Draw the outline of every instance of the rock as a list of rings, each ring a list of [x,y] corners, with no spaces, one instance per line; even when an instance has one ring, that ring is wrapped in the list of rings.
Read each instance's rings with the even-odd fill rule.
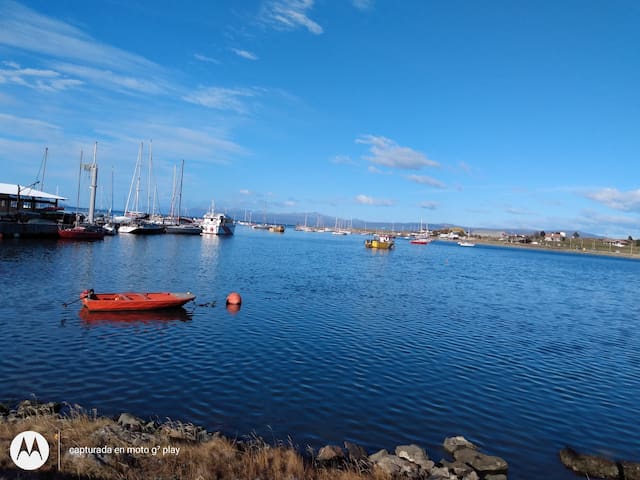
[[[320,449],[317,458],[318,462],[329,463],[335,463],[344,460],[345,457],[342,449],[340,446],[332,445],[326,445]]]
[[[365,449],[359,445],[352,443],[348,441],[345,441],[344,444],[346,451],[347,449],[349,459],[353,462],[357,463],[361,462],[368,461],[368,456]]]
[[[462,448],[454,452],[454,458],[458,461],[468,464],[480,474],[487,474],[506,473],[508,469],[508,465],[506,461],[500,457],[487,455],[471,448]]]
[[[10,408],[6,405],[2,403],[0,403],[0,416],[5,416],[9,414],[10,410]]]
[[[461,477],[472,472],[475,472],[471,466],[465,463],[457,461],[451,462],[446,460],[442,460],[438,463],[443,466],[449,469],[449,471],[455,474],[456,476]]]
[[[464,448],[468,448],[477,450],[477,446],[470,442],[463,436],[457,436],[453,437],[448,437],[444,440],[443,445],[445,451],[451,455],[453,455],[455,451]]]
[[[607,479],[616,479],[620,478],[618,466],[615,462],[598,456],[580,454],[567,446],[559,452],[561,462],[568,468],[581,475],[586,475],[592,477]]]
[[[448,468],[444,467],[435,467],[430,470],[428,480],[443,480],[448,479],[455,478],[457,477],[452,477],[450,473]]]
[[[435,466],[434,462],[430,461],[424,449],[423,449],[417,445],[413,444],[411,445],[402,445],[396,447],[395,452],[398,457],[403,458],[411,462],[420,466],[423,470],[427,471],[431,470]]]
[[[370,462],[374,464],[376,463],[384,457],[389,455],[389,453],[386,449],[382,449],[368,457],[369,461]]]
[[[478,475],[475,471],[471,471],[471,472],[465,474],[461,476],[457,477],[463,480],[479,480],[480,477]],[[487,479],[491,480],[493,478],[493,480],[497,480],[499,479],[493,477],[505,477],[504,478],[504,480],[508,480],[507,479],[506,475],[501,474],[497,475],[488,475],[484,477],[484,480],[488,480]]]
[[[620,467],[622,472],[622,480],[640,480],[640,463],[624,461],[620,463]]]
[[[503,474],[489,474],[484,477],[484,480],[507,480],[507,475]]]
[[[385,473],[392,476],[397,475],[403,475],[411,479],[417,479],[420,475],[420,467],[417,465],[407,460],[394,455],[387,454],[378,459],[374,464],[377,467]]]
[[[144,424],[143,420],[131,414],[127,413],[122,413],[119,417],[117,421],[120,425],[130,430],[137,431],[141,431]]]
[[[36,400],[25,400],[19,404],[16,410],[17,417],[25,418],[31,416],[48,416],[57,414],[61,408],[61,404],[52,402],[44,403],[40,403]]]

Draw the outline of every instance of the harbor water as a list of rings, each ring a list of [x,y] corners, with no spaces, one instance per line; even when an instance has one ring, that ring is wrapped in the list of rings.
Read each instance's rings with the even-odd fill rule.
[[[77,403],[107,416],[128,412],[147,418],[184,420],[233,436],[257,434],[269,441],[291,441],[301,449],[350,441],[373,451],[417,442],[437,461],[444,456],[441,441],[450,435],[464,435],[487,453],[505,458],[510,464],[509,479],[576,478],[559,463],[558,452],[563,446],[620,460],[640,460],[640,263],[633,260],[481,246],[466,248],[440,241],[423,247],[398,239],[392,252],[364,249],[364,237],[288,231],[280,234],[238,227],[234,237],[160,235],[148,237],[121,235],[90,243],[49,240],[5,239],[0,242],[0,271],[3,286],[0,310],[0,402],[15,402],[26,398]],[[64,306],[87,287],[99,292],[130,291],[192,291],[198,297],[180,314],[87,315],[78,302]],[[225,296],[233,290],[242,294],[243,304],[237,313],[225,309]]]

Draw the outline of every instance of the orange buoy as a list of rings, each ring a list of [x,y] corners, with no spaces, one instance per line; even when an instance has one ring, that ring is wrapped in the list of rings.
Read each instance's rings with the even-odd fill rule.
[[[242,302],[241,296],[236,292],[232,292],[227,296],[226,300],[226,304],[229,305],[240,305]]]

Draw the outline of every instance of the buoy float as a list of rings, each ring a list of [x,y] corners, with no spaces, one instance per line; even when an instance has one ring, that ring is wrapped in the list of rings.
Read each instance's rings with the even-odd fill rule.
[[[229,305],[240,305],[242,302],[241,296],[236,292],[232,292],[227,296],[226,300],[226,304]]]

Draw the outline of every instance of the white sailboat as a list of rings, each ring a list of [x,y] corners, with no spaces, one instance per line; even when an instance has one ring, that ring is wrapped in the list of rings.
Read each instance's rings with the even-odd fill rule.
[[[178,192],[177,224],[166,225],[166,233],[176,234],[199,235],[201,234],[201,228],[198,226],[191,223],[183,223],[181,217],[181,208],[182,192],[183,182],[184,164],[184,160],[181,161],[181,169]],[[172,206],[172,218],[174,214],[173,209],[173,203]]]
[[[119,230],[120,233],[142,234],[155,234],[164,233],[165,230],[163,225],[148,221],[149,216],[149,212],[143,213],[139,211],[139,202],[142,158],[143,150],[143,143],[141,142],[132,180],[125,210],[125,217],[120,219],[124,221]],[[135,182],[135,194],[133,206],[133,210],[129,210],[129,206],[134,185]],[[151,165],[152,151],[150,145],[149,154],[149,165]],[[150,195],[148,198],[148,205],[150,202]]]

